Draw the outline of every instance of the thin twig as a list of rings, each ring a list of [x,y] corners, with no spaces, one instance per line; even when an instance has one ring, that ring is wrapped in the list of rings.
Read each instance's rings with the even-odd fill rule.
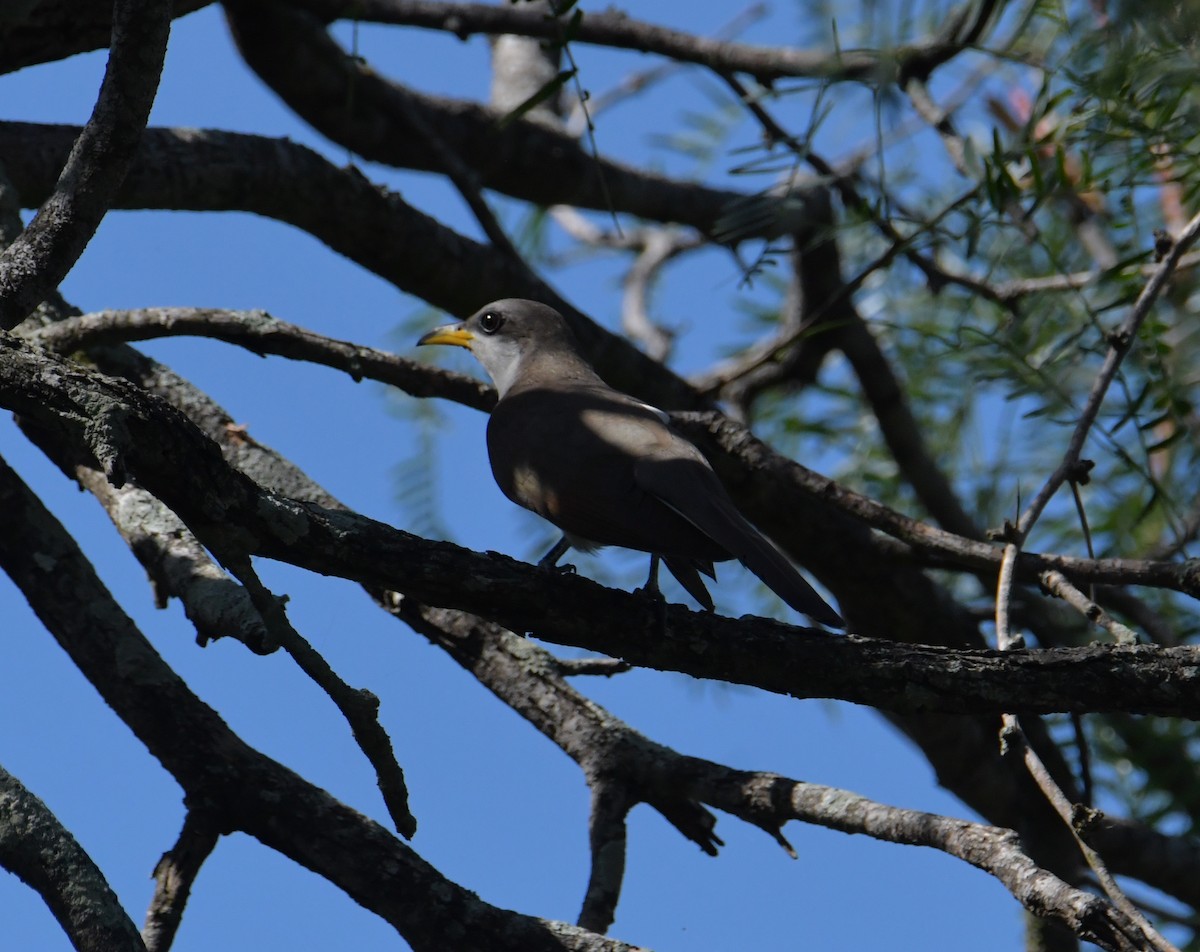
[[[1115,620],[1097,604],[1069,581],[1061,572],[1051,570],[1041,574],[1040,581],[1046,591],[1064,600],[1090,621],[1107,630],[1119,644],[1136,644],[1138,640],[1137,634],[1131,629]]]
[[[1018,522],[1016,530],[1019,539],[1026,538],[1047,504],[1060,487],[1077,472],[1083,447],[1109,388],[1125,356],[1135,341],[1138,330],[1186,251],[1200,234],[1200,214],[1196,214],[1176,239],[1170,250],[1153,274],[1123,322],[1109,337],[1109,351],[1093,385],[1060,464],[1037,493]]]
[[[1017,545],[1010,542],[1004,546],[997,582],[995,621],[998,648],[1003,651],[1024,648],[1024,637],[1019,633],[1013,633],[1010,620],[1011,597],[1017,561],[1020,551]]]
[[[1037,784],[1071,832],[1082,854],[1110,901],[1141,929],[1147,942],[1160,952],[1180,952],[1177,948],[1160,934],[1123,892],[1107,868],[1099,854],[1081,838],[1076,829],[1073,806],[1055,782],[1037,754],[1028,743],[1024,742],[1024,736],[1016,716],[1006,713],[1003,717],[1007,737],[1020,739],[1024,763]]]
[[[635,19],[620,10],[589,11],[573,26],[571,40],[664,56],[670,60],[701,65],[713,70],[745,73],[765,82],[785,77],[815,77],[883,84],[908,71],[925,72],[963,50],[963,42],[947,30],[909,44],[893,46],[884,51],[868,49],[804,50],[789,46],[766,47],[702,37]],[[304,0],[301,5],[327,19],[343,18],[448,31],[463,38],[476,33],[525,35],[557,40],[562,26],[537,13],[525,11],[518,6],[475,3],[432,2],[428,0]]]
[[[494,391],[474,378],[450,372],[384,351],[328,337],[275,318],[263,311],[236,311],[207,308],[169,307],[97,312],[50,324],[26,335],[54,352],[65,353],[95,345],[181,335],[209,337],[233,343],[259,354],[272,354],[309,361],[343,371],[356,381],[366,378],[390,384],[414,396],[444,396],[475,409],[488,410],[496,403]]]
[[[227,558],[227,566],[246,588],[272,634],[301,670],[328,695],[348,722],[356,742],[375,771],[378,786],[386,807],[398,832],[409,839],[415,834],[417,823],[408,806],[408,794],[403,772],[395,758],[390,739],[378,718],[379,699],[369,691],[351,688],[333,670],[321,655],[293,627],[284,610],[285,601],[268,590],[259,579],[248,557]]]

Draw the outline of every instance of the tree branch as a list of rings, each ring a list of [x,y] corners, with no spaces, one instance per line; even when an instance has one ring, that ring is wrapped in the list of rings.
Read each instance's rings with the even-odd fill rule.
[[[1175,239],[1169,251],[1151,277],[1120,326],[1109,335],[1109,348],[1103,365],[1095,380],[1060,464],[1040,489],[1020,518],[1016,527],[1020,540],[1025,539],[1047,504],[1060,487],[1077,472],[1084,444],[1112,382],[1126,354],[1135,342],[1139,328],[1184,254],[1200,235],[1200,214],[1196,214]]]
[[[648,739],[573,689],[552,672],[546,652],[497,627],[459,612],[425,608],[406,600],[389,608],[451,656],[581,765],[593,790],[593,885],[601,852],[597,825],[615,837],[632,802],[649,802],[683,833],[713,855],[721,842],[712,831],[716,820],[701,804],[714,806],[766,831],[794,856],[780,830],[790,819],[854,834],[864,834],[884,841],[937,848],[997,877],[1028,910],[1057,918],[1079,935],[1110,947],[1137,948],[1139,933],[1124,916],[1103,901],[1073,888],[1036,865],[1023,851],[1018,837],[1011,831],[879,804],[843,790],[795,781],[772,773],[744,771],[678,753]],[[609,869],[606,883],[620,876]],[[618,842],[607,842],[615,852]],[[618,863],[616,853],[607,862]]]
[[[0,20],[0,73],[14,72],[28,66],[59,60],[80,53],[108,47],[112,40],[114,4],[106,2],[81,2],[77,0],[38,0],[28,4],[24,17],[6,16]],[[178,18],[210,4],[213,0],[174,0],[170,5],[170,16]],[[5,12],[10,14],[15,4],[9,4]]]
[[[22,234],[0,256],[0,328],[10,329],[24,319],[64,278],[90,240],[114,198],[134,158],[158,87],[171,20],[171,3],[166,0],[118,0],[113,9],[111,50],[105,75],[92,116],[76,140],[54,190]]]
[[[410,840],[417,830],[417,822],[410,810],[407,786],[403,771],[396,759],[390,738],[379,720],[379,699],[369,690],[352,688],[342,680],[328,663],[292,625],[284,609],[284,600],[267,590],[255,573],[248,557],[235,555],[225,561],[246,588],[276,641],[288,653],[299,669],[327,695],[350,726],[355,742],[375,772],[377,785],[386,808],[397,831]]]
[[[518,632],[535,631],[545,639],[595,650],[646,666],[743,683],[797,696],[836,697],[899,711],[993,712],[1124,711],[1200,717],[1200,705],[1190,688],[1198,649],[1133,647],[1069,649],[996,655],[833,636],[758,619],[733,620],[668,606],[668,630],[660,635],[656,601],[605,589],[583,578],[559,575],[503,557],[480,555],[447,543],[430,542],[370,520],[291,499],[263,489],[227,464],[217,448],[178,412],[128,384],[42,354],[10,336],[0,340],[0,401],[54,436],[88,448],[112,480],[121,482],[131,476],[175,511],[213,552],[264,556],[375,587],[403,592],[426,603],[464,609],[493,619]],[[592,618],[626,618],[623,626],[594,626]]]
[[[689,385],[617,335],[598,326],[546,284],[531,281],[527,271],[487,246],[463,237],[352,170],[338,169],[313,151],[285,140],[211,131],[150,129],[118,200],[118,207],[246,211],[291,224],[402,289],[463,318],[487,301],[510,296],[530,297],[554,305],[567,318],[594,365],[612,384],[665,408],[699,408],[708,402]],[[69,150],[73,128],[0,122],[0,154],[6,157],[9,172],[25,203],[52,189],[54,163]],[[717,217],[724,200],[738,195],[628,173],[634,187],[620,193],[627,200],[664,194],[680,212]],[[538,179],[544,187],[550,174],[569,174],[570,164],[554,170],[548,166],[563,150],[552,150]],[[459,268],[473,276],[469,283],[458,279]],[[536,135],[518,147],[537,148]],[[444,267],[447,260],[457,261],[458,269]]]
[[[202,865],[216,847],[220,833],[213,828],[206,814],[190,809],[185,815],[184,824],[177,841],[170,851],[164,853],[155,867],[153,875],[156,885],[155,893],[148,909],[142,932],[147,952],[167,952],[173,943],[195,880]]]
[[[885,50],[841,49],[831,54],[823,50],[802,50],[791,47],[766,47],[710,39],[637,20],[618,10],[588,11],[569,28],[572,41],[656,54],[675,61],[696,64],[718,72],[727,71],[746,73],[763,82],[788,77],[799,77],[886,84],[911,71],[925,72],[962,50],[961,42],[943,33]],[[514,34],[558,41],[565,25],[554,18],[513,6],[498,6],[476,3],[446,3],[427,0],[300,0],[298,4],[326,20],[349,19],[446,31],[464,40],[474,34]]]
[[[343,371],[356,381],[366,378],[389,384],[414,397],[443,397],[478,410],[489,411],[495,402],[495,390],[472,377],[447,371],[381,350],[327,337],[275,318],[263,311],[231,311],[222,309],[169,307],[97,312],[47,325],[26,335],[59,354],[93,346],[173,336],[200,336],[231,342],[259,355],[272,354],[315,363]]]
[[[0,567],[10,575],[43,623],[109,705],[192,798],[202,800],[220,829],[241,830],[333,883],[362,906],[392,924],[417,952],[444,950],[446,935],[457,935],[464,943],[501,952],[634,952],[632,946],[566,925],[495,908],[446,878],[379,825],[245,744],[163,661],[111,597],[68,534],[6,465],[0,460],[0,502],[6,514],[6,531],[0,534]]]
[[[141,937],[102,874],[91,859],[42,801],[32,794],[12,775],[0,767],[0,866],[17,876],[41,896],[75,948],[81,952],[146,952]]]

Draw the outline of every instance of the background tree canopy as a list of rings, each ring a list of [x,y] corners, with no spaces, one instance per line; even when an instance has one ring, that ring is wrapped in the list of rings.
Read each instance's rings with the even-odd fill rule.
[[[0,10],[0,242],[0,405],[13,412],[0,437],[0,606],[10,644],[0,686],[0,925],[6,946],[43,949],[374,948],[529,950],[804,948],[1195,948],[1200,889],[1197,651],[1197,279],[1200,18],[1193,4],[1076,2],[654,4],[624,12],[590,3],[457,4],[421,0],[31,1]],[[806,628],[745,571],[722,565],[711,615],[668,585],[666,616],[641,593],[642,555],[579,556],[577,576],[534,567],[551,530],[501,497],[487,468],[482,425],[495,396],[467,356],[414,352],[421,331],[501,297],[536,298],[560,309],[606,380],[663,409],[708,456],[742,510],[821,585],[849,621],[848,636]]]

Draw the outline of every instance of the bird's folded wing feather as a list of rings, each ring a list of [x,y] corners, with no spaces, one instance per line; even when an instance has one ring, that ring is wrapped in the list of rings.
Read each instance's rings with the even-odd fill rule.
[[[794,609],[823,624],[833,627],[844,627],[844,622],[778,550],[757,531],[733,505],[714,473],[703,463],[686,457],[674,458],[651,457],[639,461],[634,468],[638,484],[718,543],[748,568]]]

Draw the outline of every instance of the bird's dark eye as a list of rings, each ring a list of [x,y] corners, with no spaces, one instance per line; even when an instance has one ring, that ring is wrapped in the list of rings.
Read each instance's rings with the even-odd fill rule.
[[[500,328],[503,323],[503,319],[497,312],[487,311],[482,314],[479,319],[479,325],[481,330],[487,334],[494,334]]]

